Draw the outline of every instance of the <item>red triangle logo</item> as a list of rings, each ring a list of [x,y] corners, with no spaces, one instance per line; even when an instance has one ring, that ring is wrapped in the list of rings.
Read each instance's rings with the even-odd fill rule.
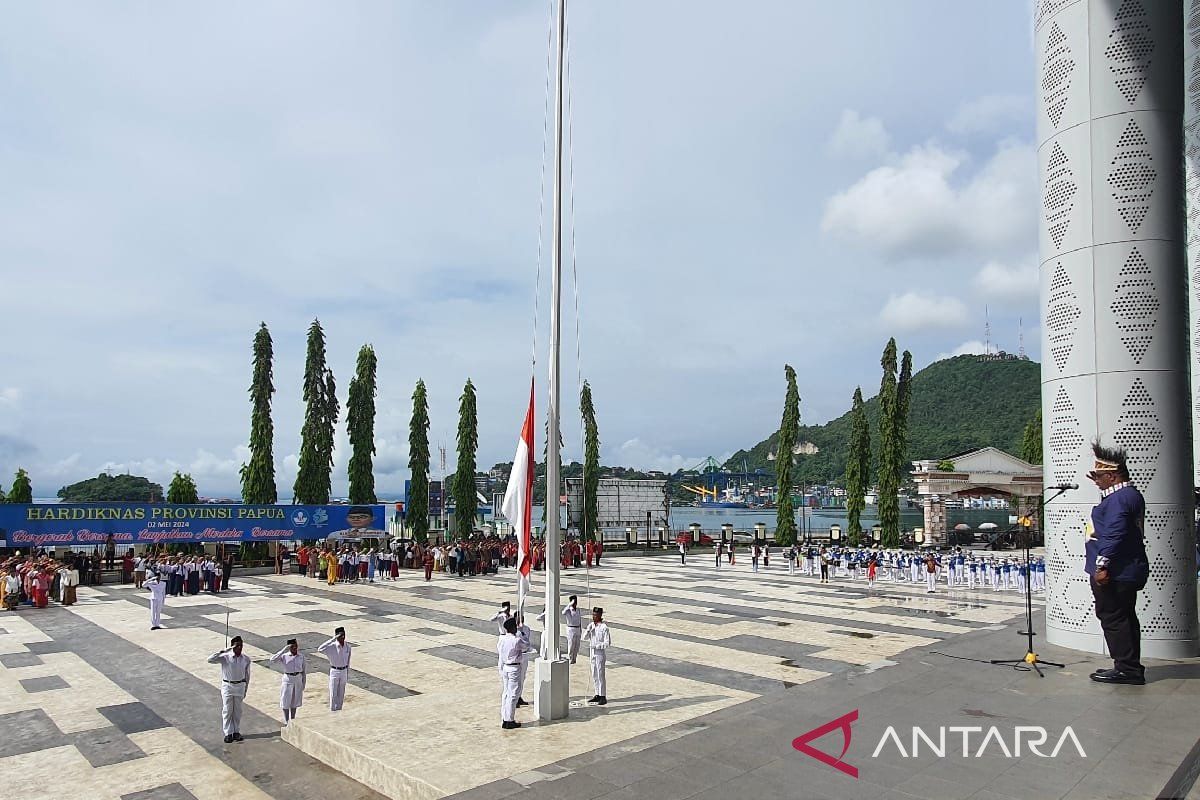
[[[856,709],[851,712],[811,730],[794,739],[792,743],[793,748],[856,779],[860,776],[858,768],[846,763],[842,760],[850,746],[852,734],[851,726],[858,718],[860,712]],[[843,733],[843,746],[840,754],[836,757],[811,747],[808,743],[838,729]]]

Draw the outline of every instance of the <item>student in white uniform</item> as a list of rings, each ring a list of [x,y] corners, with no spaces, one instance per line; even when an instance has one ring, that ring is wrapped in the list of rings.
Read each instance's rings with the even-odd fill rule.
[[[161,615],[165,602],[165,597],[167,586],[156,568],[144,585],[150,593],[151,630],[157,630],[161,628]]]
[[[501,701],[500,712],[503,729],[520,728],[521,724],[515,721],[515,711],[518,698],[518,680],[523,658],[523,644],[516,634],[517,628],[516,620],[510,617],[503,622],[503,630],[497,641],[498,667],[501,689]]]
[[[306,681],[305,656],[299,652],[297,639],[288,639],[285,647],[271,657],[269,662],[279,662],[282,666],[280,705],[283,715],[283,723],[286,727],[296,716],[296,712],[303,702],[303,693]]]
[[[248,691],[251,659],[242,653],[243,643],[241,636],[234,636],[229,648],[216,652],[207,659],[209,663],[221,665],[222,724],[225,743],[244,740],[239,731],[244,699]]]
[[[329,661],[330,666],[329,675],[329,702],[331,711],[338,711],[342,709],[347,683],[348,673],[351,657],[351,645],[345,641],[345,628],[340,626],[335,629],[334,637],[321,644],[316,650],[325,655]]]
[[[592,679],[596,694],[587,702],[602,705],[607,704],[605,671],[606,661],[606,651],[611,643],[609,628],[603,620],[603,609],[599,607],[593,607],[592,619],[583,634],[588,640],[591,653]]]
[[[516,707],[531,705],[522,698],[527,673],[529,660],[534,650],[531,643],[531,630],[524,620],[523,614],[518,614],[515,618],[517,625],[516,635],[522,644],[521,665],[518,671],[517,696]]]
[[[505,631],[505,621],[511,617],[511,604],[508,600],[501,603],[500,610],[487,621],[497,624],[498,634],[502,635]]]
[[[567,655],[571,664],[576,664],[582,634],[581,613],[578,607],[578,599],[576,595],[570,595],[568,604],[561,610],[561,618],[565,625],[568,648]],[[540,622],[544,622],[546,616],[544,610],[535,618]]]

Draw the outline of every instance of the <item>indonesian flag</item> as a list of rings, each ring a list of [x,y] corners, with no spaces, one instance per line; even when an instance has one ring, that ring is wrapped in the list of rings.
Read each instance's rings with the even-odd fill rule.
[[[530,401],[522,429],[501,510],[506,519],[514,526],[518,541],[518,608],[523,613],[524,599],[530,588],[532,503],[535,468],[533,445],[534,415],[534,386],[531,378]]]

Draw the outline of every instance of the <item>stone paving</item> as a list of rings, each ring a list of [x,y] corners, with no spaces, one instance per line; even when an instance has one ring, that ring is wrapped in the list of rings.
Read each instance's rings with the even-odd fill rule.
[[[163,631],[149,631],[146,595],[129,587],[81,588],[77,606],[0,614],[0,769],[21,797],[47,796],[56,776],[78,778],[96,798],[370,798],[379,796],[460,797],[967,797],[1086,796],[1155,797],[1172,779],[1191,790],[1186,767],[1197,737],[1173,711],[1199,711],[1187,664],[1154,667],[1148,687],[1099,687],[1085,678],[1103,660],[1064,651],[1072,668],[1045,678],[961,659],[1022,656],[1023,642],[1013,634],[1024,603],[1016,592],[953,590],[927,596],[922,586],[837,580],[827,585],[778,569],[753,575],[745,565],[714,571],[710,557],[682,566],[674,556],[609,558],[600,569],[565,571],[562,594],[578,593],[582,606],[603,605],[613,630],[607,708],[584,706],[591,693],[585,655],[572,671],[572,711],[569,721],[499,731],[492,612],[513,591],[513,573],[463,579],[406,572],[398,582],[330,586],[294,575],[235,579],[232,592],[168,600]],[[1075,726],[1088,758],[1065,754],[1056,759],[902,758],[891,749],[870,757],[886,726],[902,726],[906,748],[916,723],[936,737],[937,725],[998,725],[1011,742],[1012,725]],[[227,614],[230,634],[240,633],[256,666],[243,726],[248,741],[225,746],[219,732],[218,672],[203,659],[224,645]],[[309,655],[309,678],[299,721],[279,737],[278,682],[263,660],[294,635]],[[856,708],[860,713],[845,760],[861,768],[857,780],[792,748],[792,739]],[[341,624],[356,647],[345,709],[335,714],[326,708],[325,661],[312,650]],[[1113,778],[1104,773],[1105,754],[1138,747],[1153,751],[1147,765]],[[839,730],[812,743],[837,756]],[[529,617],[541,610],[537,573]],[[531,708],[517,718],[532,723]]]

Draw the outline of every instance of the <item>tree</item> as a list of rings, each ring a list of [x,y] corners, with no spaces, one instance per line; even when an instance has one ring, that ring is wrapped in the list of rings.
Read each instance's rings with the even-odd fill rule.
[[[408,526],[415,538],[422,542],[426,541],[429,527],[429,479],[430,459],[428,435],[429,422],[426,388],[423,380],[418,380],[412,397],[413,407],[409,433],[409,466],[411,475],[408,493],[406,497],[406,514]]]
[[[792,366],[784,364],[787,383],[783,413],[777,443],[776,471],[778,480],[777,519],[775,537],[776,543],[782,546],[789,546],[796,541],[796,528],[794,510],[791,497],[793,451],[798,435],[800,416],[799,405],[800,399],[796,382],[796,374]]]
[[[453,495],[455,502],[454,520],[456,532],[461,536],[471,536],[474,527],[476,504],[476,488],[475,484],[476,454],[478,443],[476,401],[475,388],[469,378],[460,397],[459,420],[457,439],[458,449],[456,471],[453,481]]]
[[[1042,413],[1039,408],[1024,429],[1020,452],[1021,459],[1031,464],[1038,465],[1043,464],[1042,421]]]
[[[24,468],[19,468],[15,475],[14,481],[7,498],[7,503],[19,503],[28,504],[33,502],[32,489],[31,481],[28,474]]]
[[[862,533],[860,518],[865,506],[865,495],[869,479],[871,456],[869,424],[860,387],[856,387],[852,403],[852,426],[848,460],[845,474],[847,497],[846,507],[848,513],[847,534],[854,542]]]
[[[584,381],[581,392],[580,407],[584,423],[584,459],[583,482],[584,496],[583,537],[585,541],[595,540],[598,529],[598,488],[600,465],[600,443],[591,390],[588,382]]]
[[[167,492],[166,502],[176,504],[194,504],[199,502],[197,486],[190,474],[182,474],[176,470]]]
[[[295,501],[304,504],[325,504],[329,502],[334,443],[334,427],[337,421],[339,409],[333,375],[326,365],[325,338],[319,320],[314,320],[309,329],[303,387],[303,398],[306,404],[306,411],[301,433],[301,442],[297,475],[294,485]]]
[[[352,452],[348,467],[349,479],[349,503],[354,504],[372,504],[377,502],[373,476],[374,434],[377,358],[372,348],[365,344],[358,353],[356,373],[349,386],[347,413],[348,434]]]
[[[98,477],[84,480],[61,488],[56,494],[63,502],[112,502],[116,501],[135,502],[155,502],[162,497],[162,486],[141,476],[123,475],[113,476],[102,472]]]
[[[252,383],[249,389],[252,408],[251,427],[249,444],[250,458],[240,469],[243,502],[250,504],[275,504],[278,498],[273,455],[273,437],[274,433],[271,411],[272,396],[274,392],[273,381],[273,341],[264,321],[254,337]]]
[[[551,508],[557,507],[561,510],[561,506],[555,506],[545,499],[551,497],[548,485],[549,474],[548,467],[549,461],[548,446],[550,434],[550,421],[547,416],[545,427],[545,436],[543,452],[543,459],[540,465],[541,474],[539,481],[535,479],[535,484],[540,483],[543,513],[542,520],[544,524],[548,524],[548,518]],[[564,478],[562,458],[563,438],[560,424],[558,435],[559,454],[558,459],[558,472],[560,481]],[[553,496],[561,498],[561,485]],[[535,486],[535,495],[539,494]]]
[[[898,500],[899,482],[896,468],[898,444],[896,440],[897,429],[898,403],[896,374],[897,366],[897,353],[895,339],[891,337],[885,348],[880,362],[883,372],[880,391],[878,396],[880,411],[879,421],[880,437],[878,497],[879,517],[883,547],[896,547],[899,543],[899,505]]]

